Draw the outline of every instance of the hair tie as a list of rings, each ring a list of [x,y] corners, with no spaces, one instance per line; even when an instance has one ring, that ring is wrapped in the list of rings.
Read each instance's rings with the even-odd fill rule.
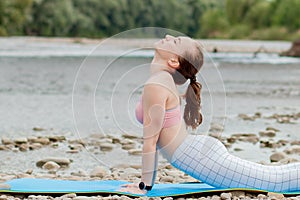
[[[196,80],[196,76],[194,74],[193,76],[188,79],[190,79],[190,83],[194,83],[198,80]]]

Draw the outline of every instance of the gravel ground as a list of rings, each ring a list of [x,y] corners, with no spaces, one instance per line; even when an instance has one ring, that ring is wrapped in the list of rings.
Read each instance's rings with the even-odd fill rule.
[[[87,138],[75,139],[69,139],[62,135],[40,136],[35,136],[15,138],[2,137],[0,147],[1,154],[11,154],[24,156],[26,157],[26,153],[34,152],[39,153],[44,149],[53,151],[58,150],[65,153],[66,157],[60,157],[54,156],[50,157],[43,155],[42,159],[26,158],[28,160],[31,159],[35,164],[32,169],[21,168],[16,172],[0,173],[0,181],[4,182],[12,179],[28,177],[33,178],[46,178],[72,180],[124,180],[132,182],[139,182],[141,168],[140,164],[120,164],[110,167],[97,163],[90,172],[82,164],[82,168],[72,168],[76,163],[81,157],[85,156],[84,151],[94,155],[103,154],[109,154],[115,150],[127,152],[128,157],[137,160],[141,157],[142,139],[135,135],[125,133],[119,136],[112,135],[94,134]],[[276,140],[276,135],[281,131],[273,127],[267,127],[263,130],[257,133],[235,133],[227,137],[222,136],[218,134],[224,128],[219,124],[212,124],[210,131],[210,135],[217,138],[222,141],[229,151],[233,152],[243,150],[240,148],[232,148],[236,144],[259,144],[262,151],[266,149],[273,149],[269,155],[269,160],[260,163],[271,165],[278,165],[293,162],[298,162],[297,156],[300,151],[299,145],[300,140],[291,139],[281,140]],[[269,193],[265,194],[251,193],[244,191],[234,191],[232,192],[209,194],[201,194],[188,197],[183,197],[151,198],[145,197],[136,199],[216,199],[300,199],[300,196],[285,197],[281,194]],[[156,180],[157,183],[175,183],[196,181],[195,179],[174,168],[164,159],[160,159],[159,167]],[[76,200],[87,199],[130,199],[130,197],[118,195],[108,196],[82,196],[79,194],[68,194],[60,196],[28,195],[30,196],[18,195],[0,194],[0,200],[13,199],[72,199]],[[283,115],[275,114],[266,118],[269,120],[275,120],[279,123],[297,123],[300,117],[300,113]],[[252,115],[240,114],[238,116],[241,120],[250,121],[262,119],[262,113],[256,113]],[[33,131],[44,132],[44,128],[35,127]]]

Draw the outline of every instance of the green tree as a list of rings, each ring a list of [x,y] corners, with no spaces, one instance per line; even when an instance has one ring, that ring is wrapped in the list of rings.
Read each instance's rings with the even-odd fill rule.
[[[0,3],[0,35],[23,35],[24,25],[26,21],[29,17],[29,11],[31,7],[32,3],[32,0],[1,0]]]
[[[226,12],[227,18],[230,24],[234,25],[235,24],[241,23],[243,22],[248,11],[256,4],[257,0],[226,0]]]
[[[261,0],[253,4],[245,15],[245,23],[249,25],[251,27],[256,29],[257,28],[267,27],[271,26],[271,17],[270,17],[272,12],[270,2],[271,1]]]
[[[71,0],[63,0],[65,1],[57,0],[45,0],[41,1],[36,1],[33,7],[32,20],[30,23],[31,30],[30,31],[38,35],[45,36],[68,36],[69,32],[73,25],[75,18],[73,5]]]
[[[218,9],[212,9],[206,11],[201,18],[201,28],[197,36],[208,38],[217,38],[224,37],[224,33],[226,32],[229,25],[228,20],[227,22],[225,14],[222,10]]]
[[[286,0],[282,1],[280,0],[276,0],[272,3],[275,4],[271,7],[275,9],[273,12],[272,19],[272,25],[277,26],[284,26],[288,28],[288,29],[292,31],[296,30],[300,28],[300,11],[299,13],[300,7],[300,1],[298,0]]]

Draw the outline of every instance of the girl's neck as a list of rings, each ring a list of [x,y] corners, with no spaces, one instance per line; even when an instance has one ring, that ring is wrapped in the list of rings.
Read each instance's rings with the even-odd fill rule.
[[[164,71],[168,71],[166,72],[172,73],[172,69],[168,66],[168,64],[166,60],[161,58],[157,56],[154,56],[153,60],[152,60],[150,68],[150,72],[152,75],[159,72]]]

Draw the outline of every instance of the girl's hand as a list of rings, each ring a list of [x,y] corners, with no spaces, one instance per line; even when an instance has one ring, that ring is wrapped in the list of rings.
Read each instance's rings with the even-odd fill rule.
[[[122,185],[119,191],[124,192],[126,192],[134,194],[146,194],[147,191],[145,190],[140,190],[138,185],[137,183],[133,183],[131,184],[126,184]]]
[[[0,189],[10,189],[10,185],[4,183],[0,183]]]

